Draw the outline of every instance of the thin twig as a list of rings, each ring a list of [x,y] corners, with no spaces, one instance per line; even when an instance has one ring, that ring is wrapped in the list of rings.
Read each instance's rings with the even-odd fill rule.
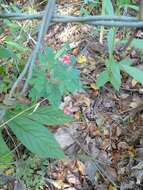
[[[14,146],[16,147],[14,147],[16,154],[17,152],[17,155],[16,160],[20,159],[20,155],[18,150],[17,147],[17,146],[13,137],[10,133],[7,127],[5,127],[5,129],[8,135],[12,141]]]
[[[26,81],[22,90],[22,94],[24,93],[28,85],[28,83],[31,77],[32,77],[33,67],[35,63],[37,56],[42,45],[43,40],[46,33],[49,27],[51,20],[55,5],[55,0],[49,0],[47,6],[46,6],[44,14],[43,19],[40,30],[38,36],[38,38],[37,43],[33,51],[31,62],[29,67],[28,76]]]
[[[32,52],[23,70],[13,85],[9,93],[9,98],[11,98],[12,97],[15,90],[17,86],[21,81],[25,75],[28,70],[29,66],[30,65],[33,54],[33,52]]]

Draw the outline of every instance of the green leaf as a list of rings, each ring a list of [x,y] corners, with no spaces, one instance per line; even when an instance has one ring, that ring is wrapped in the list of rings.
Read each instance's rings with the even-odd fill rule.
[[[73,55],[71,55],[71,59],[70,57],[71,62],[73,65],[76,64],[76,57]]]
[[[11,162],[13,160],[13,156],[6,144],[2,136],[1,129],[0,131],[0,169],[2,167],[7,163]]]
[[[47,66],[48,65],[48,61],[46,55],[43,53],[39,53],[39,57],[38,55],[39,60],[42,65]]]
[[[118,90],[119,90],[119,89],[121,85],[121,80],[120,67],[118,63],[114,60],[110,60],[112,61],[108,62],[109,65],[111,70],[110,77],[110,81],[115,89]]]
[[[124,64],[125,66],[128,65],[128,66],[132,65],[132,60],[130,59],[125,59],[119,62],[120,70]]]
[[[116,79],[115,79],[113,75],[110,76],[110,81],[114,88],[114,90],[115,88],[118,92],[120,88],[120,85]]]
[[[130,45],[132,47],[137,48],[142,50],[143,48],[143,44],[142,46],[143,42],[143,39],[133,39]],[[126,40],[122,40],[118,43],[121,45],[125,45],[128,41]]]
[[[57,108],[60,104],[62,95],[59,88],[59,85],[57,84],[51,83],[49,81],[46,87],[47,97],[50,102],[53,106],[57,106]]]
[[[64,156],[64,154],[62,150],[51,132],[41,124],[36,121],[33,120],[33,117],[31,120],[30,115],[28,117],[24,117],[22,116],[12,120],[13,121],[9,122],[9,126],[13,132],[22,143],[32,152],[43,158],[63,158]]]
[[[23,47],[22,44],[18,44],[18,43],[11,41],[5,41],[8,46],[12,48],[16,49],[22,52],[24,52],[28,51],[28,48]]]
[[[41,72],[39,72],[37,77],[37,74],[36,77],[33,78],[33,80],[31,80],[31,83],[33,87],[31,89],[29,93],[29,97],[30,97],[34,100],[39,98],[43,96],[45,94],[46,96],[45,90],[46,92],[45,87],[46,89],[46,83],[47,81],[45,73]]]
[[[23,118],[19,119],[19,118],[9,124],[10,127],[20,141],[32,152],[40,156],[40,157],[63,158],[64,156],[64,154],[59,145],[52,134],[53,133],[50,133],[48,129],[38,123],[26,118],[22,119]]]
[[[53,135],[44,125],[47,125],[52,126],[64,124],[66,122],[72,121],[72,117],[69,116],[64,114],[61,110],[55,108],[55,107],[41,106],[43,107],[39,107],[36,111],[32,112],[29,111],[18,117],[14,119],[8,124],[9,126],[20,141],[32,152],[42,157],[59,158],[63,158],[64,154],[59,145],[55,139]],[[12,112],[8,112],[7,115],[7,119],[14,118],[12,117],[16,115],[16,113]]]
[[[137,81],[141,83],[143,86],[143,71],[142,71],[137,68],[130,66],[126,65],[122,65],[122,70],[126,72],[131,76]]]
[[[114,11],[113,6],[111,0],[104,0],[104,5],[105,11],[106,11],[108,15],[114,16]]]
[[[72,117],[68,115],[65,115],[63,111],[58,109],[54,107],[43,106],[41,107],[40,107],[34,112],[30,114],[30,118],[42,124],[46,124],[52,126],[65,124],[63,123],[68,122],[72,121]],[[29,115],[28,116],[29,118]]]
[[[123,4],[119,6],[121,7],[119,8],[124,8],[122,7],[127,8],[128,8],[132,9],[136,11],[139,11],[139,6],[135,5]]]
[[[52,73],[52,79],[55,80],[59,81],[60,82],[59,84],[59,88],[61,92],[62,95],[63,93],[63,95],[68,92],[73,92],[82,90],[82,86],[80,80],[80,71],[72,66],[67,65],[60,62],[58,62],[58,64],[53,68]]]
[[[130,46],[140,49],[143,49],[143,39],[133,39]]]
[[[74,67],[75,60],[75,56],[71,56],[71,62],[73,62],[69,65],[67,65],[58,60],[55,59],[55,54],[54,50],[50,48],[46,48],[41,54],[40,52],[39,58],[41,65],[35,66],[36,73],[35,71],[30,82],[32,86],[31,91],[30,89],[29,96],[34,100],[39,98],[42,97],[48,98],[51,104],[55,106],[59,106],[62,97],[70,92],[73,93],[71,92],[81,91],[82,89],[82,85],[80,79],[80,71]],[[58,54],[60,55],[56,54],[57,56],[61,55],[62,51]],[[44,69],[43,67],[46,61],[46,64]]]
[[[90,15],[89,11],[88,11],[83,7],[81,7],[80,10],[80,15],[83,16],[89,16]]]
[[[9,50],[8,49],[1,46],[0,47],[0,58],[9,58],[14,57],[14,54]]]
[[[100,74],[97,79],[96,84],[96,85],[98,88],[104,86],[109,80],[109,78],[108,71],[106,70],[101,73]]]
[[[113,28],[111,28],[108,33],[107,38],[108,51],[110,56],[111,57],[113,53],[114,48],[115,34],[115,29]]]
[[[116,80],[117,80],[119,84],[121,84],[121,80],[120,67],[118,63],[118,61],[117,63],[114,59],[113,61],[111,61],[110,65],[112,74]]]
[[[56,62],[55,57],[55,53],[53,49],[49,47],[45,48],[43,53],[46,55],[48,63],[49,68],[51,68]]]
[[[45,73],[43,74],[38,76],[38,77],[35,82],[34,88],[37,89],[38,92],[41,92],[42,91],[44,86],[45,86],[45,83],[47,79],[46,78]]]

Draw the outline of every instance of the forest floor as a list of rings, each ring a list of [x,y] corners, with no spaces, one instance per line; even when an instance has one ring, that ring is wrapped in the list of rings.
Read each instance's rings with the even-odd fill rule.
[[[136,81],[124,75],[122,86],[119,92],[117,92],[109,85],[107,85],[101,89],[96,88],[95,81],[97,75],[103,70],[106,58],[107,58],[107,45],[105,39],[106,35],[103,34],[103,37],[102,43],[99,42],[99,36],[102,36],[100,32],[100,28],[83,24],[67,23],[69,24],[58,24],[50,29],[46,37],[46,42],[55,48],[59,49],[63,43],[68,42],[72,49],[69,53],[77,57],[77,62],[76,67],[80,69],[81,73],[81,79],[86,88],[84,92],[65,97],[62,105],[64,109],[65,113],[73,114],[76,121],[68,127],[61,127],[56,131],[55,136],[71,160],[63,161],[58,162],[54,168],[50,171],[50,175],[53,180],[52,188],[58,189],[77,190],[98,190],[135,189],[143,189],[143,163],[142,159],[143,155],[143,112],[142,114],[143,107],[142,103],[143,89]],[[79,9],[78,3],[76,4],[67,2],[64,2],[58,7],[62,14],[71,15],[76,12],[78,13]],[[134,49],[129,52],[128,57],[132,57],[137,64],[141,66],[142,62],[140,54],[137,50]],[[119,30],[118,34],[119,41],[122,37],[123,33]],[[116,51],[115,56],[116,58],[120,57],[120,52]],[[143,37],[141,31],[139,31],[137,36]],[[46,190],[51,189],[51,187],[47,187]],[[116,183],[117,187],[114,186]]]
[[[69,23],[65,24],[61,23],[50,27],[49,31],[45,37],[45,43],[57,50],[61,48],[63,44],[68,43],[71,49],[67,55],[73,55],[77,57],[76,67],[81,71],[81,81],[85,87],[83,92],[65,96],[61,105],[61,106],[65,113],[73,115],[75,119],[74,122],[58,128],[54,131],[55,136],[67,156],[67,160],[52,162],[48,166],[47,172],[45,176],[46,182],[44,190],[115,190],[119,189],[124,190],[139,190],[143,189],[143,111],[143,89],[141,85],[133,79],[126,75],[123,76],[122,85],[119,91],[115,91],[110,84],[107,84],[99,90],[95,84],[97,75],[102,71],[105,66],[105,61],[107,57],[106,28],[102,34],[100,27],[77,23]],[[58,13],[68,15],[79,14],[80,8],[80,1],[60,1],[57,8]],[[135,64],[143,70],[142,64],[141,51],[134,49],[130,49],[126,56],[133,58]],[[120,59],[121,53],[118,49],[114,52],[117,60]],[[119,29],[117,35],[119,41],[122,37],[125,34]],[[142,31],[139,31],[136,37],[143,38]]]

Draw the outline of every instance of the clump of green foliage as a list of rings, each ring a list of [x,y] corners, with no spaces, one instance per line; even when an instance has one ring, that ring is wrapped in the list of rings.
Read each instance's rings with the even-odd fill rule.
[[[16,178],[20,180],[22,184],[24,184],[28,190],[29,189],[38,190],[43,189],[43,187],[45,183],[45,177],[48,165],[47,161],[44,159],[39,159],[39,158],[35,156],[31,156],[27,159],[24,159],[24,156],[22,160],[20,160],[16,169]]]
[[[119,90],[121,85],[121,81],[122,77],[121,72],[125,72],[135,79],[137,81],[143,84],[143,72],[137,68],[133,66],[131,66],[133,63],[131,59],[126,59],[126,58],[120,61],[116,61],[114,58],[113,53],[115,45],[115,30],[113,27],[109,32],[107,36],[107,41],[108,47],[109,57],[106,61],[106,66],[105,70],[101,73],[100,74],[97,79],[97,83],[96,83],[98,87],[101,87],[105,85],[105,83],[110,82],[116,90]],[[131,45],[136,47],[138,48],[142,48],[141,43],[142,45],[143,41],[142,40],[134,39]]]
[[[114,51],[118,42],[116,42],[116,31],[118,31],[114,28],[111,28],[108,33],[107,36],[108,54],[108,58],[106,61],[105,65],[106,67],[102,73],[101,72],[97,78],[97,82],[96,83],[97,87],[101,87],[105,85],[108,82],[110,82],[115,89],[118,90],[120,89],[122,82],[121,83],[122,77],[122,72],[124,72],[131,76],[132,77],[137,81],[142,84],[143,84],[143,72],[134,66],[132,66],[133,62],[131,59],[128,59],[126,58],[120,61],[115,60],[114,57]],[[106,1],[107,0],[103,1],[103,8],[105,9],[103,12],[108,14],[109,15],[113,16],[114,14],[114,9],[111,1],[110,0]],[[142,43],[143,45],[143,40],[141,39],[133,39],[130,45],[132,47],[138,48],[142,50],[143,48]],[[133,6],[128,6],[130,5],[130,1],[123,0],[118,2],[119,8],[124,7],[122,6],[127,6],[131,8],[136,8]],[[126,38],[119,43],[123,45],[127,43],[127,42]]]
[[[5,127],[10,128],[11,130],[22,143],[26,147],[32,152],[43,158],[51,157],[52,158],[63,158],[64,154],[54,136],[45,126],[45,125],[49,126],[62,125],[66,122],[72,121],[72,117],[64,114],[62,110],[58,109],[63,96],[83,89],[80,80],[80,74],[79,70],[75,68],[75,57],[71,55],[71,63],[68,65],[62,61],[61,57],[67,54],[68,47],[66,44],[60,51],[56,52],[51,48],[47,47],[43,49],[43,51],[39,52],[39,59],[37,63],[34,68],[32,78],[29,82],[29,86],[28,97],[31,101],[31,103],[27,105],[16,100],[13,105],[5,105],[5,102],[2,102],[0,106],[0,118],[2,122],[0,126],[0,163],[5,165],[7,163],[13,160],[14,156],[5,143],[2,135]],[[11,81],[16,80],[16,75],[21,72],[24,64],[27,57],[28,48],[24,48],[22,44],[25,39],[20,36],[18,41],[13,41],[14,36],[18,36],[20,29],[17,25],[12,22],[7,21],[8,26],[13,28],[11,31],[12,35],[6,38],[2,45],[0,47],[0,59],[3,64],[0,71],[2,73],[0,81],[3,86],[1,91],[6,97],[9,90],[12,84]],[[5,74],[9,75],[9,71],[5,72],[5,65],[8,60],[12,68],[17,68],[17,70],[13,69],[11,78],[6,78]],[[42,106],[42,102],[46,100],[48,104]],[[6,82],[2,79],[7,79]]]
[[[32,87],[30,91],[29,95],[32,99],[33,100],[39,99],[41,97],[48,98],[48,99],[52,105],[58,107],[61,101],[61,98],[65,95],[71,92],[81,91],[82,90],[82,86],[80,80],[79,81],[80,74],[79,70],[75,68],[75,61],[76,61],[74,56],[71,56],[71,63],[69,64],[65,64],[64,62],[60,61],[60,57],[64,56],[66,53],[66,46],[64,46],[60,51],[56,52],[54,52],[54,50],[50,48],[45,48],[43,52],[39,54],[39,58],[40,64],[36,65],[34,72],[34,74],[30,83]]]

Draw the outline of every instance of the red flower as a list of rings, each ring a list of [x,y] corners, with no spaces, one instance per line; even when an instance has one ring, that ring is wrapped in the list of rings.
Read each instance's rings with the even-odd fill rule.
[[[66,55],[62,57],[62,61],[66,64],[70,64],[71,62],[70,56],[71,57],[68,53],[67,55]]]

